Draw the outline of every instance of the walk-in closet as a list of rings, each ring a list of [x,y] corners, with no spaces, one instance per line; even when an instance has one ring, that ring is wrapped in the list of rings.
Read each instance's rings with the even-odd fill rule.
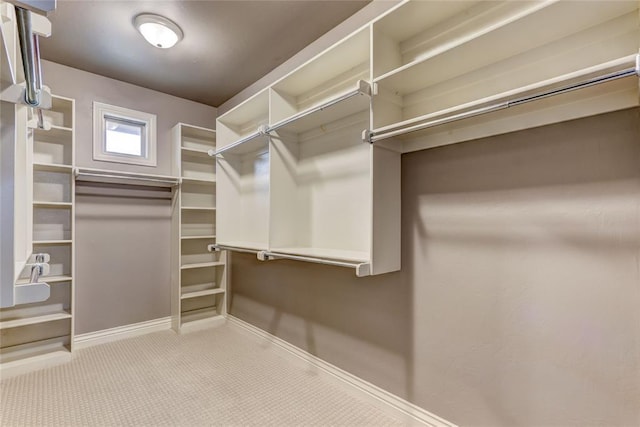
[[[640,426],[640,0],[544,0],[144,1],[0,0],[0,426],[311,426]]]

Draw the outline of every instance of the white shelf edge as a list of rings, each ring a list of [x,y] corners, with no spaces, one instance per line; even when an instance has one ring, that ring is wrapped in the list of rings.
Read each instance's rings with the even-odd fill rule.
[[[46,283],[54,283],[72,281],[74,277],[65,275],[60,275],[62,276],[42,276],[40,277],[40,281]],[[30,283],[29,279],[21,279],[16,282],[16,284],[20,285],[21,284],[26,284]]]
[[[44,315],[27,317],[23,318],[8,320],[0,320],[0,330],[4,330],[14,328],[31,325],[56,321],[60,320],[71,319],[72,315],[66,311],[61,311],[59,312],[46,314]]]
[[[200,268],[215,267],[219,266],[223,266],[226,264],[223,262],[218,261],[214,262],[199,263],[187,264],[183,265],[179,268],[182,270]]]
[[[196,211],[200,210],[201,211],[214,211],[218,208],[214,207],[204,207],[186,206],[182,206],[181,209],[183,210]]]
[[[34,170],[46,171],[47,170],[65,171],[72,172],[74,167],[72,165],[62,164],[51,163],[39,162],[33,162],[33,166]]]
[[[200,297],[202,296],[215,295],[225,293],[225,290],[220,288],[215,288],[213,289],[208,289],[199,291],[195,291],[181,294],[180,298],[181,300]]]
[[[373,83],[377,83],[383,80],[403,72],[409,69],[429,61],[443,54],[451,51],[477,39],[478,38],[525,18],[551,5],[557,1],[553,0],[545,0],[537,3],[528,8],[513,15],[508,19],[504,19],[494,24],[487,26],[480,31],[461,37],[454,41],[444,45],[438,49],[433,49],[430,53],[408,63],[387,72],[373,79]]]
[[[57,202],[37,201],[33,201],[33,206],[36,207],[44,207],[59,208],[63,208],[72,207],[74,203],[70,202]]]

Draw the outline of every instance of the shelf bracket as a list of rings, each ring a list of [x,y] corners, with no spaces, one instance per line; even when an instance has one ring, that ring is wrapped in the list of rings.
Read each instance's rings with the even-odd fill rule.
[[[363,142],[371,144],[373,143],[372,139],[373,135],[373,132],[369,129],[364,129],[362,133],[362,138]]]

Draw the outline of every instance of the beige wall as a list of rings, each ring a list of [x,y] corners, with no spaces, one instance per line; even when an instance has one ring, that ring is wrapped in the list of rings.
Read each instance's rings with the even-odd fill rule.
[[[640,182],[640,109],[635,109],[476,141],[403,155],[402,190],[402,272],[357,280],[350,270],[286,261],[257,262],[251,256],[234,254],[231,313],[459,425],[512,426],[640,426]]]
[[[76,309],[75,325],[77,334],[85,333],[170,316],[170,249],[171,209],[169,200],[154,198],[141,198],[125,187],[113,190],[107,198],[100,189],[85,187],[76,198],[76,263],[75,267]],[[56,94],[76,99],[76,166],[156,174],[171,175],[171,129],[178,121],[206,127],[215,127],[216,108],[43,60],[44,83]],[[96,161],[92,160],[92,101],[96,101],[157,114],[158,167],[154,168]]]

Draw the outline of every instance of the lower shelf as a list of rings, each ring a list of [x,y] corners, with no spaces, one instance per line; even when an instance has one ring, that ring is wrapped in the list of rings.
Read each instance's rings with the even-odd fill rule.
[[[225,290],[220,288],[200,289],[200,285],[194,285],[192,286],[183,286],[181,290],[181,299],[197,298],[198,297],[210,295],[220,294],[225,292]]]
[[[60,320],[69,319],[72,317],[70,313],[66,311],[58,311],[56,312],[48,313],[35,316],[14,318],[5,319],[0,321],[0,329],[6,329],[49,322]]]
[[[69,345],[70,340],[68,335],[4,348],[0,349],[0,368],[4,374],[5,370],[19,364],[21,365],[29,363],[46,362],[56,359],[56,361],[61,358],[68,360],[71,356]]]
[[[216,308],[196,310],[194,310],[201,313],[190,312],[181,316],[180,334],[181,333],[192,331],[224,324],[226,320],[225,316],[218,314]],[[208,312],[205,310],[211,310]]]
[[[224,262],[220,262],[217,261],[213,262],[197,263],[191,264],[187,264],[183,265],[180,267],[182,270],[187,269],[200,268],[217,266],[221,266],[225,265]]]

